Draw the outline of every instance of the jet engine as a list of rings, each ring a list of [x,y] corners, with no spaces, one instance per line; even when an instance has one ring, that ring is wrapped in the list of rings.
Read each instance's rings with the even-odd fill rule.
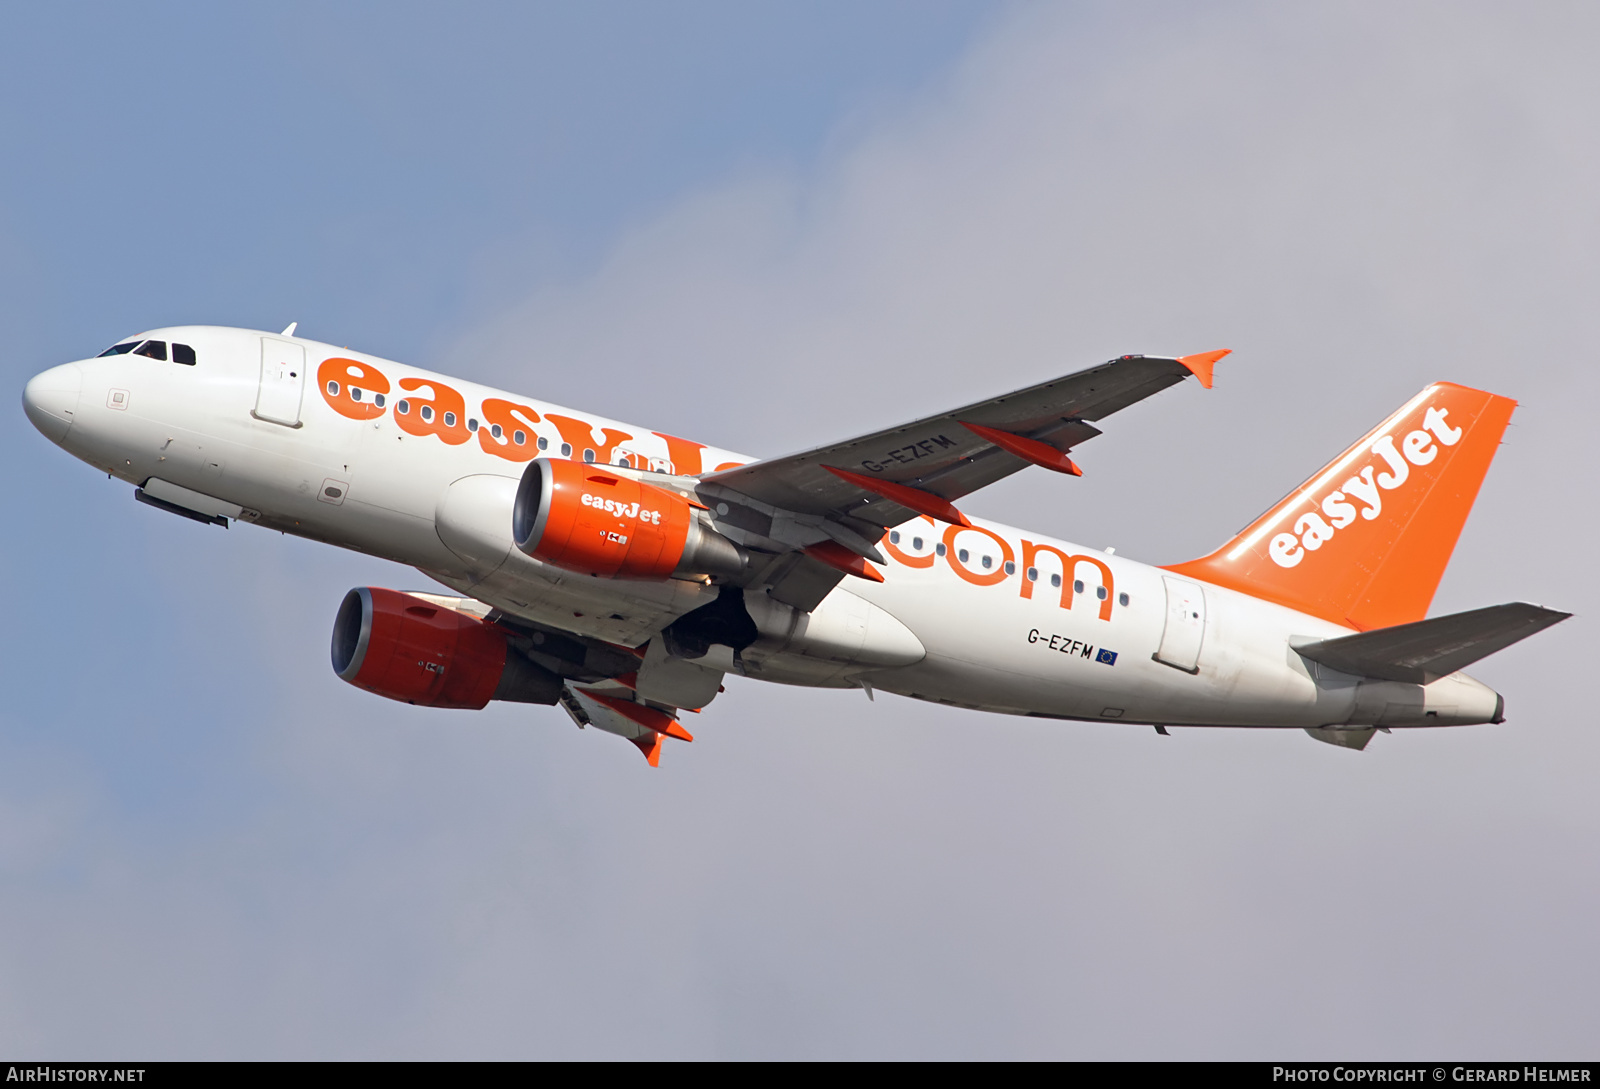
[[[491,700],[549,704],[557,703],[563,680],[509,646],[505,633],[493,624],[422,597],[382,588],[365,587],[349,590],[341,605],[333,629],[331,652],[334,671],[346,682],[388,698],[424,706],[480,710]]]
[[[606,466],[540,458],[529,463],[518,486],[513,513],[513,541],[521,551],[537,559],[576,572],[611,578],[658,579],[679,575],[741,575],[749,559],[743,549],[712,529],[686,497],[610,470]]]

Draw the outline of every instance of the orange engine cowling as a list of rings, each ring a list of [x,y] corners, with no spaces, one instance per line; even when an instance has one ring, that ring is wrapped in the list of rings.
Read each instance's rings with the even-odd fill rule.
[[[613,471],[606,466],[540,458],[528,463],[517,492],[513,513],[513,539],[520,550],[536,559],[570,570],[608,578],[659,579],[681,574],[738,575],[748,562],[742,549],[703,523],[685,497]]]
[[[410,594],[382,588],[366,587],[352,590],[345,596],[335,622],[331,650],[334,671],[349,683],[388,698],[424,706],[481,710],[491,699],[553,704],[559,696],[562,680],[508,648],[505,633],[482,619]]]

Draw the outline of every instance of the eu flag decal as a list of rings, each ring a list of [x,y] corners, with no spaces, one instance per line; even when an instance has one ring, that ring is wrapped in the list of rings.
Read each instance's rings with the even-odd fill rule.
[[[1117,657],[1117,652],[1101,648],[1096,655],[1096,662],[1108,665],[1115,665]]]

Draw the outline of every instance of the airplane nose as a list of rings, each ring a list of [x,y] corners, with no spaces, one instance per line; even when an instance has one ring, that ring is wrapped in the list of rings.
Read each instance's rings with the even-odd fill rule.
[[[33,377],[26,385],[23,396],[24,409],[29,419],[39,431],[53,442],[59,444],[64,440],[72,424],[79,402],[83,377],[81,369],[75,364],[65,364],[47,370]]]

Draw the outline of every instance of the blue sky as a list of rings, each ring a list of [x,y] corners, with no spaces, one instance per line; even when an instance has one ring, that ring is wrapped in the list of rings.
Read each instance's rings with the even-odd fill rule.
[[[399,706],[342,685],[327,667],[328,628],[351,585],[426,586],[415,571],[241,526],[225,532],[161,515],[45,442],[14,407],[5,445],[6,707],[0,714],[0,1044],[36,1057],[1350,1057],[1519,1057],[1582,1054],[1596,1021],[1600,827],[1589,770],[1600,751],[1580,684],[1593,660],[1589,418],[1597,390],[1590,312],[1600,283],[1594,15],[1582,5],[1397,4],[1378,11],[1260,6],[863,4],[12,7],[0,19],[10,57],[0,76],[0,365],[16,396],[28,375],[145,327],[190,320],[300,332],[758,454],[777,453],[1026,384],[1125,352],[1235,348],[1208,394],[1185,386],[1127,413],[1084,451],[1082,481],[1020,474],[983,494],[973,511],[1160,563],[1207,552],[1427,382],[1447,377],[1522,401],[1435,604],[1438,613],[1523,598],[1581,614],[1474,671],[1508,697],[1506,726],[1392,735],[1353,755],[1287,732],[1153,731],[1019,721],[894,700],[733,683],[658,771],[546,708],[449,713]]]
[[[787,5],[688,2],[681,4],[468,4],[448,10],[428,4],[94,5],[10,9],[3,18],[15,61],[5,72],[3,230],[10,249],[8,294],[52,315],[51,326],[105,340],[135,326],[202,312],[220,322],[271,324],[288,311],[309,322],[337,320],[343,333],[400,354],[430,345],[490,312],[521,284],[590,268],[616,237],[694,187],[743,169],[815,163],[841,124],[924,89],[998,13],[993,5],[957,2]]]

